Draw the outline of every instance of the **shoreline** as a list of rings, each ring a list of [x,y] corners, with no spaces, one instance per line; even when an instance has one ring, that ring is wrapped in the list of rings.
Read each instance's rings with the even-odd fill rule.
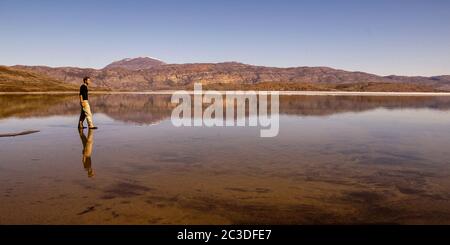
[[[289,95],[320,96],[450,96],[450,92],[369,92],[347,91],[255,91],[258,92],[266,92],[269,94],[272,92],[277,92],[281,95]],[[125,94],[148,95],[170,95],[179,90],[161,90],[159,91],[90,91],[91,94]],[[50,91],[46,92],[0,92],[0,95],[63,95],[78,94],[78,91]],[[224,94],[231,91],[240,93],[247,91],[233,90],[229,90],[227,91],[217,91]],[[193,90],[185,91],[190,94],[194,94]],[[216,90],[203,90],[203,92],[210,91],[214,91]]]

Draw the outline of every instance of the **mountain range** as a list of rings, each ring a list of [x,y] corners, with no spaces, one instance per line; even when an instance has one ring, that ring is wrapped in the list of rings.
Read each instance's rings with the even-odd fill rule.
[[[158,59],[145,57],[129,58],[114,62],[101,69],[66,67],[28,66],[18,65],[10,67],[0,66],[0,91],[37,91],[70,90],[76,89],[81,82],[83,77],[90,76],[94,82],[93,88],[99,90],[138,91],[184,89],[192,89],[195,82],[201,82],[205,89],[218,89],[225,90],[229,89],[292,90],[350,91],[443,91],[450,92],[450,75],[428,77],[416,76],[382,76],[361,72],[353,72],[325,67],[303,67],[281,68],[250,65],[236,62],[214,63],[168,64]]]

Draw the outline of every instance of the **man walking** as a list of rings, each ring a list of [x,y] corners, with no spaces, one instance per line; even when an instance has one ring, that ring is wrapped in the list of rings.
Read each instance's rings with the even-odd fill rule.
[[[89,129],[97,129],[97,127],[95,127],[93,123],[92,114],[88,100],[88,86],[91,82],[91,81],[90,77],[86,77],[83,79],[83,83],[80,87],[80,91],[79,95],[81,108],[81,112],[79,120],[79,124],[78,127],[82,129],[83,127],[84,129],[83,123],[86,118],[88,125]]]

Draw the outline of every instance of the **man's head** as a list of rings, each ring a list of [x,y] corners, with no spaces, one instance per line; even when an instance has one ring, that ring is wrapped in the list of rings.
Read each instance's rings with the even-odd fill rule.
[[[86,76],[88,77],[84,77],[83,80],[84,84],[88,85],[92,82],[91,81],[90,77]]]

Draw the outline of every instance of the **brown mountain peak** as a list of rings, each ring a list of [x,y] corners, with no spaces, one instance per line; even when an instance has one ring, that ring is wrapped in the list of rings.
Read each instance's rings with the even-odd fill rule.
[[[135,58],[127,58],[117,61],[114,62],[106,66],[104,69],[121,68],[129,70],[140,70],[149,69],[158,66],[166,64],[166,63],[160,60],[155,58],[145,57],[139,57]]]

